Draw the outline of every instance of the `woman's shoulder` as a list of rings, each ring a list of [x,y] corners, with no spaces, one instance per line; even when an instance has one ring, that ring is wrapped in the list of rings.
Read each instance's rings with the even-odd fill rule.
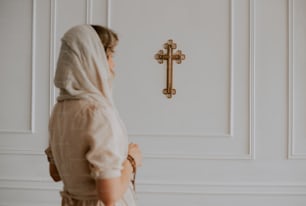
[[[113,112],[111,108],[98,102],[92,101],[88,101],[84,102],[80,102],[81,105],[80,108],[83,108],[78,112],[77,119],[82,119],[82,121],[89,122],[99,122],[99,124],[104,124],[107,122],[111,122],[113,119]]]
[[[100,103],[96,101],[81,100],[77,103],[79,108],[80,113],[86,113],[94,115],[94,114],[101,113],[101,112],[104,113],[104,112],[107,108],[103,105]]]
[[[103,112],[108,109],[102,104],[96,101],[88,100],[84,99],[81,99],[77,100],[67,100],[58,102],[54,105],[53,112],[61,111],[65,111],[66,115],[68,113],[74,113],[74,115],[82,115],[80,116],[89,115],[94,115],[94,114],[102,112],[103,114]]]

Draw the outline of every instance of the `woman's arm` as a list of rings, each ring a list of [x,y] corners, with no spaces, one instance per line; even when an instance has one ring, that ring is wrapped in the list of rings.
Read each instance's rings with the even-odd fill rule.
[[[120,199],[121,199],[127,189],[130,182],[130,179],[133,169],[131,165],[128,160],[125,160],[123,164],[123,170],[122,168],[121,176],[117,178],[105,179],[97,179],[96,181],[96,185],[99,198],[105,205],[106,206],[113,206]]]
[[[50,175],[55,182],[61,181],[61,178],[59,174],[55,164],[53,163],[49,163],[49,171]]]
[[[121,176],[116,178],[106,179],[100,179],[96,180],[96,185],[99,198],[105,205],[106,206],[113,206],[118,200],[122,198],[127,189],[129,185],[131,180],[131,176],[133,172],[133,167],[127,158],[123,163],[123,168],[121,171]],[[128,154],[132,156],[134,159],[136,164],[136,168],[142,165],[142,157],[141,152],[137,144],[130,144]]]
[[[46,156],[47,154],[47,159],[49,163],[49,173],[52,178],[55,182],[61,181],[61,178],[59,174],[56,166],[54,160],[51,149],[50,145],[45,151]]]

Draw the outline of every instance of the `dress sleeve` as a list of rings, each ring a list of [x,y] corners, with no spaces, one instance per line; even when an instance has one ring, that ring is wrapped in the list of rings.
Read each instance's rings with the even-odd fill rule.
[[[86,159],[88,160],[90,169],[91,175],[94,179],[107,179],[111,178],[120,177],[124,158],[120,149],[120,141],[118,135],[116,135],[116,127],[117,123],[113,117],[112,112],[100,109],[92,112],[91,117],[89,123],[88,133],[89,143],[89,149],[86,155]]]

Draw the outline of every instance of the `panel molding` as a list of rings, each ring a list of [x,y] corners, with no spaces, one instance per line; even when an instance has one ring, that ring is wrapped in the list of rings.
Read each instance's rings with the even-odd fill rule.
[[[237,195],[241,196],[246,195],[256,195],[269,196],[274,195],[297,196],[304,196],[306,193],[306,184],[304,183],[296,184],[298,183],[276,183],[272,184],[264,183],[209,183],[170,183],[164,182],[160,183],[152,182],[140,182],[137,186],[139,193],[165,194],[191,195]]]
[[[53,180],[41,179],[28,179],[24,178],[20,179],[4,178],[0,178],[0,190],[2,189],[6,189],[25,190],[39,190],[54,191],[58,191],[62,189],[61,187],[62,183],[56,183],[51,181]]]
[[[13,201],[15,202],[2,202],[1,201],[0,206],[53,206],[56,204],[52,203],[29,203],[21,202],[23,203],[17,202]]]
[[[49,86],[49,95],[50,93],[49,102],[49,114],[51,114],[54,103],[55,103],[56,89],[54,85],[53,80],[55,72],[56,58],[56,32],[56,24],[57,20],[56,16],[57,12],[57,0],[50,0],[50,38],[49,53],[50,51],[49,60]]]
[[[137,188],[139,194],[160,194],[187,195],[237,195],[241,196],[246,195],[252,195],[269,196],[273,195],[298,196],[302,196],[306,195],[306,183],[295,183],[287,182],[269,183],[259,182],[253,183],[251,182],[241,183],[183,183],[163,182],[141,181],[137,183]],[[13,190],[17,190],[50,191],[59,192],[62,188],[62,183],[55,183],[49,179],[25,179],[27,178],[19,179],[15,179],[2,177],[0,180],[0,190],[6,189]]]
[[[111,6],[111,0],[107,0],[106,3],[107,1],[107,27],[110,28],[111,28],[111,13],[112,15],[111,11],[112,7]]]
[[[92,24],[92,7],[93,5],[92,0],[86,0],[86,24]]]
[[[230,70],[229,79],[229,114],[228,125],[229,131],[226,133],[210,133],[200,134],[196,133],[180,134],[175,133],[159,134],[149,134],[141,133],[143,134],[135,133],[131,133],[128,135],[137,137],[139,136],[144,137],[148,136],[155,137],[167,136],[168,137],[193,137],[198,138],[196,137],[203,138],[211,137],[220,138],[228,138],[233,137],[234,133],[233,129],[234,125],[234,107],[233,109],[234,103],[234,96],[233,98],[234,91],[233,87],[234,79],[233,81],[234,76],[233,67],[234,67],[233,62],[233,52],[233,44],[233,24],[234,26],[233,19],[233,0],[229,0],[230,4],[229,9],[229,19],[228,17],[229,23],[229,72]]]
[[[249,103],[248,108],[249,125],[248,144],[248,150],[247,154],[235,155],[228,154],[208,155],[192,155],[180,153],[176,154],[170,153],[172,154],[149,153],[145,154],[146,157],[156,159],[164,158],[167,159],[198,159],[221,160],[233,159],[242,160],[248,160],[255,159],[255,143],[254,124],[255,114],[254,110],[255,94],[255,77],[254,66],[255,68],[254,55],[254,0],[249,0],[249,41],[249,94],[248,99]],[[234,95],[233,82],[234,82],[233,77],[233,23],[233,0],[230,0],[230,16],[229,20],[230,28],[230,80],[230,117],[229,126],[230,130],[228,134],[220,134],[216,133],[206,134],[142,134],[129,133],[129,136],[133,137],[156,138],[175,138],[179,137],[194,138],[234,138],[234,100],[233,93]]]
[[[36,95],[35,97],[36,92],[35,88],[36,84],[36,78],[35,80],[36,74],[36,14],[37,0],[32,0],[32,15],[31,19],[32,23],[31,40],[31,104],[30,111],[31,109],[30,122],[30,128],[25,130],[21,130],[15,129],[17,130],[11,129],[0,129],[0,134],[3,133],[23,134],[34,134],[35,132],[35,115],[36,117],[35,110],[35,105]]]
[[[53,206],[57,204],[51,203],[27,203],[21,202],[23,203],[17,202],[2,202],[1,201],[0,206]]]
[[[288,109],[289,116],[288,125],[288,146],[287,150],[288,154],[287,155],[288,159],[300,159],[305,160],[306,158],[306,153],[299,153],[295,151],[295,144],[296,144],[294,132],[294,110],[295,112],[294,103],[294,63],[293,59],[294,55],[294,43],[293,45],[294,39],[294,0],[288,0],[288,42],[289,46],[288,59],[289,64],[288,67]]]
[[[254,53],[255,48],[255,44],[254,40],[255,32],[254,26],[255,16],[254,12],[255,4],[254,0],[249,0],[249,13],[250,11],[249,20],[249,49],[250,47],[249,54],[249,106],[249,112],[248,110],[249,118],[249,138],[248,151],[248,155],[249,159],[255,159],[255,130],[254,126],[255,118],[255,69],[255,51]]]
[[[247,154],[219,154],[215,155],[211,154],[204,154],[206,155],[200,154],[195,154],[191,155],[186,153],[187,154],[181,153],[144,153],[143,157],[144,156],[147,159],[176,159],[203,160],[250,160],[254,159],[253,155],[249,153]]]
[[[0,147],[0,155],[14,155],[31,156],[45,156],[44,151],[44,150],[39,151],[37,150],[22,149],[18,148],[7,147],[3,148],[5,147]]]

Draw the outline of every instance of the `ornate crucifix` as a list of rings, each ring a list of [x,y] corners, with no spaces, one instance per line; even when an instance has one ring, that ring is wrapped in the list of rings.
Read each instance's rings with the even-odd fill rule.
[[[176,94],[176,89],[173,88],[173,60],[177,62],[176,63],[180,64],[185,58],[185,54],[184,53],[183,55],[181,50],[176,51],[173,55],[173,50],[176,49],[176,43],[172,42],[174,41],[170,39],[167,43],[164,44],[164,49],[166,49],[167,53],[165,54],[163,50],[159,50],[159,51],[156,55],[155,53],[155,58],[158,62],[158,63],[162,64],[164,60],[167,61],[167,89],[166,87],[163,91],[163,95],[164,94],[169,98]]]

